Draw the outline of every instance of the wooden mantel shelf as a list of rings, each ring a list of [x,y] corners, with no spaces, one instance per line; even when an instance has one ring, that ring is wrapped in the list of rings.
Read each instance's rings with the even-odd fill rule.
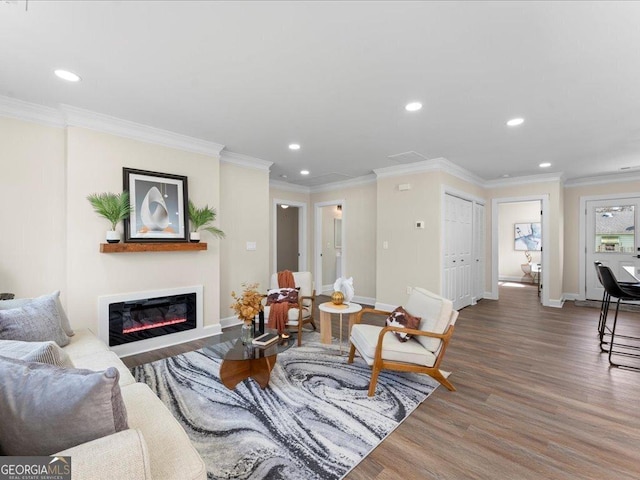
[[[143,252],[178,251],[198,251],[207,250],[207,243],[200,242],[200,243],[183,242],[177,243],[121,243],[123,242],[114,244],[104,243],[100,244],[100,253],[120,253]]]

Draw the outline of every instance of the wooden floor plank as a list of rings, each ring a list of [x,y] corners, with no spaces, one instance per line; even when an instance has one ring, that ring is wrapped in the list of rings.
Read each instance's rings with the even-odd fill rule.
[[[462,310],[442,368],[452,372],[450,379],[458,390],[452,393],[441,387],[345,478],[352,480],[426,479],[640,479],[640,416],[636,407],[640,394],[640,372],[621,368],[610,368],[605,354],[600,353],[596,332],[599,310],[567,302],[562,309],[541,307],[535,287],[510,288],[502,286],[499,301],[483,300],[476,305]],[[202,347],[220,339],[205,339],[127,358],[126,363],[131,366]],[[626,332],[640,336],[640,312],[620,312],[620,322]],[[365,320],[380,324],[383,317],[365,316]],[[338,337],[338,320],[332,319],[333,336]],[[343,338],[347,338],[346,324],[343,328]]]

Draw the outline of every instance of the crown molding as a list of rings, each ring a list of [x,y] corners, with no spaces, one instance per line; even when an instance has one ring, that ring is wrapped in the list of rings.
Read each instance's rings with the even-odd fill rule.
[[[297,193],[310,194],[311,192],[311,188],[307,186],[298,185],[280,181],[276,180],[269,180],[269,187],[275,189],[291,192]]]
[[[602,184],[640,181],[640,172],[634,172],[632,173],[620,173],[605,175],[594,177],[586,177],[567,180],[565,183],[565,187],[569,188],[594,185]]]
[[[222,151],[220,158],[221,162],[233,164],[244,167],[256,169],[268,172],[273,164],[273,162],[264,160],[254,157],[225,150]]]
[[[565,176],[563,172],[558,173],[552,173],[540,174],[501,179],[489,180],[484,182],[484,188],[492,188],[514,186],[549,182],[556,181],[560,182],[561,184],[564,182]]]
[[[397,165],[375,169],[374,172],[377,178],[385,178],[394,177],[411,174],[433,172],[444,172],[463,180],[481,187],[485,187],[485,182],[482,178],[442,157],[432,159],[408,164]]]
[[[224,145],[219,144],[129,121],[87,110],[63,104],[60,109],[64,116],[67,126],[80,127],[154,144],[205,155],[219,157]]]
[[[316,186],[310,187],[310,193],[318,193],[331,191],[336,190],[341,190],[370,184],[375,183],[377,178],[375,174],[370,174],[342,181],[334,182]]]
[[[0,96],[0,116],[14,118],[19,120],[41,124],[48,126],[60,128],[64,128],[66,124],[63,116],[59,110],[52,108],[4,96]]]

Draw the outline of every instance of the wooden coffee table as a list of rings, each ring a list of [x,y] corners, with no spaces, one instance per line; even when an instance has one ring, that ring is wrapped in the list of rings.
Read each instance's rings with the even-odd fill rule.
[[[230,389],[234,389],[238,383],[249,378],[253,378],[263,390],[268,386],[270,378],[270,373],[275,365],[278,353],[282,352],[290,347],[295,340],[293,336],[286,340],[282,340],[271,345],[266,348],[249,345],[243,345],[239,338],[234,345],[226,354],[220,368],[220,377],[223,384]]]

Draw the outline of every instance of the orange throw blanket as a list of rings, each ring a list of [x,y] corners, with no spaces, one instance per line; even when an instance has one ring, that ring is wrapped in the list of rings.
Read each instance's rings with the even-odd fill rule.
[[[274,303],[270,305],[270,308],[268,322],[268,328],[277,329],[279,334],[281,334],[285,331],[288,320],[288,311],[291,306],[295,306],[295,304],[291,304],[287,302],[280,303]],[[291,271],[286,270],[278,273],[278,284],[279,288],[295,288],[295,283],[293,275]]]

